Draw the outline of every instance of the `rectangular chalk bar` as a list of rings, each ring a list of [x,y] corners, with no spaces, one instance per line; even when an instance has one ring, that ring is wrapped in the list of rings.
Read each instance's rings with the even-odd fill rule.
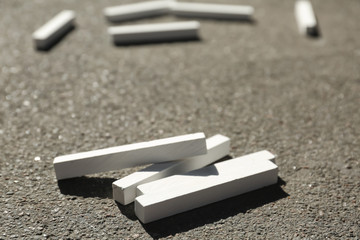
[[[152,165],[144,169],[129,175],[112,183],[113,191],[113,198],[118,202],[125,205],[134,201],[136,196],[136,187],[141,184],[147,183],[156,180],[176,174],[180,174],[204,167],[228,155],[230,150],[230,139],[227,137],[219,134],[206,139],[207,150],[207,154],[178,161],[166,163],[160,163]]]
[[[276,183],[278,178],[278,167],[266,157],[263,154],[257,155],[252,154],[241,157],[214,164],[182,175],[175,175],[138,186],[138,190],[145,195],[138,196],[135,200],[135,213],[142,223],[148,223],[166,217],[193,209],[251,191]]]
[[[193,39],[198,38],[198,31],[200,26],[199,22],[195,21],[187,21],[183,22],[177,22],[163,23],[149,24],[135,25],[123,26],[109,27],[108,32],[113,38],[114,43],[124,44],[129,43],[135,43],[147,41],[153,41],[180,40]]]
[[[121,169],[147,164],[171,161],[204,154],[207,153],[205,137],[204,132],[185,135],[139,143],[130,144],[126,145],[91,151],[61,156],[55,158],[53,162],[56,174],[58,180],[82,176],[88,174]]]
[[[171,13],[177,16],[188,17],[210,18],[223,19],[243,20],[247,20],[251,19],[254,13],[254,9],[252,6],[234,5],[215,4],[201,3],[175,2],[172,6]]]
[[[318,34],[318,25],[314,11],[311,2],[306,0],[297,0],[295,4],[295,15],[297,22],[299,31],[301,34],[313,36]]]
[[[131,4],[108,7],[104,9],[104,14],[107,19],[112,22],[126,21],[130,20],[156,16],[163,15],[169,13],[170,9],[170,5],[174,2],[170,0],[169,1],[165,0],[159,1],[150,1]]]
[[[75,12],[70,10],[63,10],[53,18],[44,25],[34,32],[32,36],[35,44],[38,49],[45,49],[49,47],[72,28],[74,27]]]
[[[188,177],[178,176],[178,174],[176,175],[165,178],[168,180],[163,179],[139,185],[137,188],[137,196],[138,196],[151,193],[171,191],[172,189],[183,186],[185,184],[190,183],[188,184],[193,184],[193,179],[192,179]],[[270,152],[266,150],[262,150],[257,152],[245,155],[237,158],[237,159],[246,160],[259,160],[257,159],[267,160],[272,162],[275,163],[275,158],[276,156]],[[171,182],[171,184],[161,184],[161,186],[159,186],[160,181],[166,182]],[[182,181],[178,181],[174,179],[181,178],[182,178]],[[207,174],[210,175],[212,174]]]

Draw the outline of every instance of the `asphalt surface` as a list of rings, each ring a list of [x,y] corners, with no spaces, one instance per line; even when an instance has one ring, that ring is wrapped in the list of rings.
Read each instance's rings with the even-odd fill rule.
[[[261,0],[221,1],[225,3],[250,4],[256,8],[254,23],[201,19],[201,40],[194,41],[122,46],[114,46],[106,32],[108,24],[102,14],[103,7],[116,5],[119,1],[61,0],[57,1],[39,0],[30,1],[0,0],[0,167],[0,239],[146,239],[157,238],[180,239],[340,239],[360,239],[360,231],[360,1],[313,0],[321,28],[321,38],[309,39],[298,34],[294,14],[294,2],[286,0]],[[118,206],[111,198],[111,182],[139,169],[135,168],[103,173],[60,182],[56,181],[52,161],[55,156],[190,133],[204,131],[208,137],[218,133],[231,137],[231,157],[266,149],[278,155],[276,161],[279,167],[279,184],[148,224],[142,225],[134,215],[133,206]],[[34,50],[31,33],[64,8],[75,10],[77,15],[77,27],[46,53]],[[166,16],[131,22],[127,24],[179,20]]]

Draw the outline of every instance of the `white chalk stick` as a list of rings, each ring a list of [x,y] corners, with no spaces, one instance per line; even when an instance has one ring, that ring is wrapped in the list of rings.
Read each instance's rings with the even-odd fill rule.
[[[307,0],[298,0],[295,4],[295,15],[297,22],[299,31],[301,34],[313,36],[318,34],[318,25],[314,11],[311,2]]]
[[[104,14],[106,18],[110,21],[114,22],[125,21],[142,18],[158,16],[166,14],[170,12],[170,6],[174,1],[161,0],[163,1],[150,1],[131,4],[108,7],[104,9]]]
[[[33,33],[33,37],[35,45],[38,49],[45,49],[49,47],[71,29],[74,27],[75,13],[76,12],[69,10],[62,11],[44,25],[37,30]]]
[[[214,18],[219,19],[224,19],[245,20],[250,20],[254,13],[254,9],[252,6],[232,5],[217,4],[199,3],[177,2],[172,5],[171,13],[177,16],[186,17]]]
[[[130,144],[121,146],[85,152],[61,156],[55,158],[53,162],[56,174],[57,180],[82,176],[88,174],[114,170],[137,166],[147,164],[163,162],[176,160],[199,155],[205,154],[207,153],[205,137],[204,133],[196,133],[185,135],[139,143]]]
[[[277,183],[278,167],[266,157],[262,154],[258,155],[253,154],[229,160],[212,165],[181,175],[175,175],[138,186],[138,190],[144,194],[135,199],[135,212],[138,218],[144,223],[150,222],[179,213],[232,197],[241,194]]]
[[[152,194],[158,192],[163,192],[172,191],[172,189],[180,187],[188,183],[192,184],[193,180],[193,179],[187,177],[183,177],[183,175],[177,175],[179,174],[172,176],[159,180],[150,182],[148,183],[142,184],[137,187],[137,191],[136,195],[139,196],[146,194]],[[237,159],[244,160],[255,160],[262,159],[270,161],[274,163],[275,163],[275,158],[276,156],[270,152],[266,150],[262,150],[257,152],[245,155],[237,158]],[[183,179],[181,181],[177,181],[178,177]],[[171,184],[165,184],[165,181],[167,183],[171,182]],[[162,181],[164,184],[161,184]],[[201,169],[197,170],[200,171]]]
[[[218,160],[228,155],[230,150],[230,139],[222,135],[216,135],[206,139],[207,150],[207,154],[179,161],[155,164],[140,171],[131,174],[112,183],[113,191],[113,198],[118,202],[125,205],[134,201],[136,196],[136,186],[176,174],[180,174],[201,168]]]
[[[170,41],[179,40],[194,39],[199,38],[198,31],[200,26],[199,22],[195,21],[187,21],[183,22],[178,22],[162,23],[152,24],[132,25],[126,26],[108,27],[108,33],[112,36],[114,43],[122,44],[133,43],[157,41]]]

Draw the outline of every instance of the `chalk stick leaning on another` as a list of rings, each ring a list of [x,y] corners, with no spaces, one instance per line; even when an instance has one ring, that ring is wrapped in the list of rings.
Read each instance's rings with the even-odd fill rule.
[[[202,155],[207,153],[205,137],[204,132],[185,135],[139,143],[130,144],[121,146],[73,154],[56,157],[53,162],[56,174],[57,180],[82,176],[88,174],[121,169],[142,165],[176,160],[194,156]]]
[[[56,42],[73,28],[74,28],[75,12],[70,10],[63,10],[44,25],[34,32],[32,36],[35,44],[36,48],[40,50],[45,50],[49,48]]]
[[[176,189],[187,184],[192,184],[195,178],[185,177],[183,175],[197,175],[195,174],[190,174],[193,172],[199,171],[203,171],[201,169],[194,171],[181,175],[174,175],[166,178],[166,180],[162,179],[139,185],[137,188],[137,197],[146,194],[151,194],[159,192],[164,192],[171,191],[175,188]],[[275,163],[276,156],[270,152],[266,150],[262,150],[254,153],[248,154],[235,159],[247,160],[251,160],[264,159]],[[209,165],[209,169],[213,169],[210,167],[215,165]],[[207,170],[203,170],[204,172],[207,171],[210,173],[211,171]],[[178,179],[183,179],[179,182]],[[165,182],[167,184],[161,184]],[[233,158],[229,160],[234,160]],[[208,174],[211,175],[213,174]],[[208,175],[203,175],[206,176]]]
[[[312,36],[318,36],[319,34],[319,27],[311,2],[307,0],[297,0],[295,4],[295,15],[298,26],[299,32],[302,34]]]
[[[138,193],[143,194],[135,199],[135,212],[138,218],[144,223],[150,222],[179,213],[209,204],[264,187],[270,185],[277,183],[278,167],[268,159],[275,156],[270,153],[262,151],[256,154],[252,154],[218,163],[181,175],[175,175],[138,186]]]
[[[187,21],[183,22],[179,22],[161,23],[152,24],[132,25],[124,26],[108,27],[108,33],[112,36],[114,44],[134,44],[138,43],[149,42],[185,40],[191,40],[199,38],[199,30],[200,26],[199,22],[195,21]]]
[[[107,19],[112,22],[126,21],[131,20],[144,18],[158,16],[166,14],[170,12],[170,5],[174,2],[171,0],[161,0],[159,1],[149,1],[131,4],[108,7],[104,9],[104,14]]]
[[[137,172],[131,174],[112,183],[113,191],[113,198],[118,202],[125,205],[134,201],[136,196],[136,186],[176,174],[180,174],[201,168],[218,160],[228,155],[230,150],[230,139],[222,135],[216,135],[206,139],[207,150],[207,154],[182,160],[168,163],[158,163]]]
[[[180,2],[176,2],[172,4],[171,13],[177,16],[184,17],[190,17],[209,18],[222,19],[245,20],[250,20],[254,13],[254,8],[251,6],[234,5],[216,4],[200,3]]]

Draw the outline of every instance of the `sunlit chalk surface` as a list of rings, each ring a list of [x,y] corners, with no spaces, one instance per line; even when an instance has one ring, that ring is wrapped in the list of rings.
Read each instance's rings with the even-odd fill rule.
[[[121,26],[109,27],[108,30],[109,35],[112,36],[113,42],[116,44],[131,44],[151,42],[166,41],[186,40],[199,39],[199,30],[200,26],[199,22],[195,21],[186,21],[184,22],[173,22],[165,23],[147,24],[135,25]]]
[[[244,20],[248,20],[252,19],[254,13],[254,9],[252,6],[234,5],[217,4],[203,3],[179,2],[172,4],[171,13],[177,16],[184,17],[207,18],[221,19]]]
[[[152,17],[163,15],[169,13],[171,4],[174,2],[170,0],[169,1],[165,0],[160,1],[149,1],[131,4],[122,5],[104,8],[104,14],[108,21],[114,22],[134,20],[143,18]]]
[[[116,181],[112,184],[113,188],[113,198],[118,202],[125,205],[133,202],[136,196],[136,186],[176,174],[180,174],[201,168],[218,160],[228,155],[230,150],[230,139],[227,137],[219,134],[206,139],[207,150],[207,154],[182,160],[166,163],[160,163],[152,165],[144,169],[129,175]]]
[[[194,156],[206,154],[207,153],[206,142],[204,132],[185,135],[139,143],[130,144],[121,146],[85,152],[61,156],[55,158],[53,162],[57,179],[63,179],[77,177],[89,174],[126,168],[142,165],[177,160]]]
[[[295,4],[295,15],[298,26],[298,29],[300,33],[305,35],[312,36],[318,36],[319,34],[319,29],[318,24],[312,5],[310,1],[306,0],[298,0]]]
[[[35,47],[40,50],[44,50],[48,49],[69,31],[74,28],[75,12],[70,10],[63,10],[44,25],[34,32],[32,36],[35,44]]]
[[[278,178],[278,167],[272,162],[274,155],[266,151],[261,152],[221,162],[181,175],[175,175],[155,181],[138,186],[137,190],[139,195],[135,200],[135,212],[140,221],[144,223],[150,222],[199,207],[212,203],[276,183]]]

